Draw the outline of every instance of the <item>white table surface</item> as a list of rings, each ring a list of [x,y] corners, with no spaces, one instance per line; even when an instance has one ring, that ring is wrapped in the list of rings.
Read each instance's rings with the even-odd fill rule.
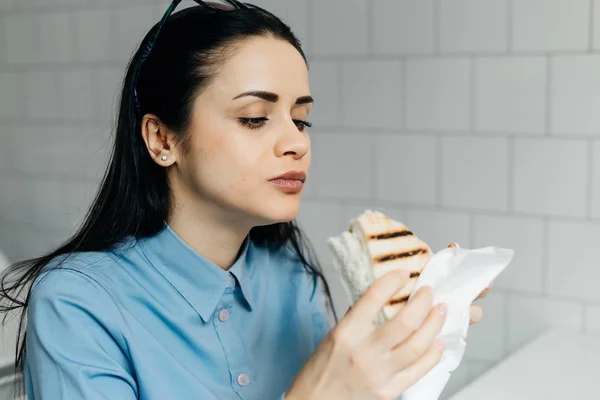
[[[516,352],[453,396],[450,400],[556,400],[600,400],[600,334],[586,334],[565,330],[551,330],[536,339],[520,350]]]

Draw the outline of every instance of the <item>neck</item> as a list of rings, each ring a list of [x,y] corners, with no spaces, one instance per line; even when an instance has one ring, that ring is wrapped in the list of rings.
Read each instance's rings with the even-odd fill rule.
[[[228,270],[236,261],[245,239],[249,233],[251,227],[241,224],[233,218],[226,218],[222,210],[213,210],[208,207],[196,204],[192,206],[178,203],[177,212],[170,216],[167,222],[172,230],[187,244],[198,253],[224,270]]]

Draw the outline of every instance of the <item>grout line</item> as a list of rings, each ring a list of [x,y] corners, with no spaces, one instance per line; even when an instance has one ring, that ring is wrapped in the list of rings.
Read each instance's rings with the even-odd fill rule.
[[[546,59],[546,82],[545,105],[545,109],[544,132],[546,137],[550,136],[552,131],[552,103],[553,99],[552,94],[553,87],[552,83],[554,60],[549,55]]]
[[[443,167],[443,138],[439,137],[435,137],[435,160],[436,164],[435,166],[436,170],[435,177],[435,203],[436,208],[441,208],[443,203],[443,183],[444,179],[443,174],[444,174]]]
[[[508,138],[508,146],[507,183],[507,211],[515,211],[515,183],[516,179],[515,162],[516,143],[515,138]]]
[[[371,170],[370,177],[370,193],[369,200],[371,203],[375,201],[378,195],[378,175],[379,177],[377,166],[377,147],[379,139],[378,135],[368,135],[367,138],[369,139],[370,149],[370,166]]]
[[[550,235],[550,220],[548,217],[544,217],[543,220],[542,245],[542,265],[541,274],[542,292],[544,295],[548,295],[548,271],[549,267]]]
[[[477,80],[477,62],[476,58],[472,57],[469,62],[470,72],[470,98],[470,131],[472,132],[476,130],[477,96],[477,88],[476,84]]]
[[[337,115],[338,123],[343,124],[345,114],[344,109],[343,86],[344,82],[343,69],[343,62],[336,62],[335,65],[336,73],[337,93],[338,99],[337,97],[339,108],[338,106]],[[342,128],[341,131],[345,131],[345,128]]]
[[[513,38],[514,18],[513,14],[514,8],[513,0],[507,0],[507,4],[506,37],[507,42],[506,43],[506,51],[508,54],[512,54],[514,45],[513,43],[514,37]]]
[[[433,53],[436,57],[441,55],[441,0],[434,0],[433,9],[434,16],[433,14],[434,44]]]
[[[468,216],[468,241],[467,245],[471,248],[475,248],[476,246],[476,242],[475,238],[476,236],[475,223],[476,215],[473,213],[469,213]]]
[[[415,60],[430,60],[439,59],[441,55],[443,59],[463,59],[472,57],[508,60],[517,58],[532,57],[547,57],[566,56],[589,55],[591,54],[600,55],[600,49],[596,49],[592,51],[582,51],[578,50],[570,51],[557,51],[549,52],[545,51],[531,52],[522,52],[510,54],[506,54],[501,52],[460,52],[442,55],[438,54],[427,54],[421,53],[392,55],[388,54],[358,55],[320,55],[308,54],[307,57],[311,62],[331,62],[336,61],[340,62],[363,61],[395,61],[408,59]],[[110,60],[101,61],[39,62],[35,61],[29,62],[8,62],[5,64],[0,64],[0,72],[8,72],[15,71],[19,72],[28,71],[62,71],[65,67],[74,68],[89,68],[93,69],[106,68],[118,68],[124,70],[126,65],[129,61],[129,56],[118,59],[114,54]]]
[[[374,23],[375,25],[374,16],[374,12],[375,0],[366,0],[367,6],[366,19],[367,17],[366,28],[366,32],[367,58],[371,59],[375,56],[374,39]]]
[[[306,38],[308,48],[311,54],[314,53],[314,27],[313,20],[312,16],[313,16],[314,5],[313,0],[306,0],[306,14],[307,18],[306,29],[307,29]]]
[[[401,101],[402,101],[400,113],[401,123],[402,129],[406,130],[408,126],[407,116],[408,104],[408,80],[407,76],[408,72],[408,60],[403,60],[400,65],[402,70],[401,71]]]
[[[595,14],[595,0],[589,0],[590,4],[589,5],[589,35],[588,39],[589,41],[588,45],[589,51],[592,51],[594,47],[595,43],[594,42],[595,24],[594,22],[595,18],[594,12]]]
[[[591,138],[589,141],[588,139],[587,168],[587,176],[586,199],[586,214],[588,219],[593,219],[594,193],[594,178],[595,174],[594,167],[594,142]]]
[[[510,353],[510,345],[511,323],[511,318],[510,320],[511,313],[512,293],[505,293],[504,298],[504,326],[503,355],[506,356]]]
[[[468,130],[438,130],[419,128],[401,129],[403,128],[384,128],[372,126],[367,127],[339,126],[321,126],[320,130],[322,134],[335,133],[349,133],[353,132],[360,133],[364,133],[367,128],[369,132],[375,134],[406,135],[413,136],[417,134],[421,136],[440,136],[470,138],[485,138],[489,139],[494,138],[508,138],[523,139],[544,140],[550,138],[558,140],[565,140],[577,142],[586,142],[591,138],[600,138],[600,134],[569,134],[557,133],[546,136],[542,133],[494,131],[484,130],[476,130],[472,132]]]
[[[539,221],[560,222],[565,222],[587,224],[600,225],[600,218],[595,218],[591,220],[584,217],[577,217],[562,215],[558,215],[536,214],[532,212],[508,211],[497,209],[486,209],[469,207],[451,206],[453,205],[441,207],[434,205],[377,199],[374,205],[379,207],[400,208],[405,207],[423,211],[439,211],[451,213],[467,214],[471,212],[481,215],[495,217],[502,217],[525,218]],[[339,203],[344,202],[344,204],[362,206],[365,199],[355,199],[343,197],[306,195],[304,198],[309,201],[329,203]]]

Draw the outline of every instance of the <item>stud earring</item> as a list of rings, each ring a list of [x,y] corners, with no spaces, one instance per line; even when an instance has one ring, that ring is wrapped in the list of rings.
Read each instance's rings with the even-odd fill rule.
[[[167,159],[167,155],[162,155],[161,159],[162,161],[166,161]]]

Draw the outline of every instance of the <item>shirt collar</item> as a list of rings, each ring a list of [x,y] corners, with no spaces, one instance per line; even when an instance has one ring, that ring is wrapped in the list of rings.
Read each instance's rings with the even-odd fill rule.
[[[240,255],[229,271],[225,271],[212,262],[199,254],[187,244],[165,223],[164,229],[154,236],[138,240],[141,249],[150,263],[158,270],[198,313],[205,323],[210,319],[226,289],[230,273],[234,275],[241,289],[242,296],[252,310],[253,303],[251,293],[251,272],[249,268],[253,245],[247,237]]]

